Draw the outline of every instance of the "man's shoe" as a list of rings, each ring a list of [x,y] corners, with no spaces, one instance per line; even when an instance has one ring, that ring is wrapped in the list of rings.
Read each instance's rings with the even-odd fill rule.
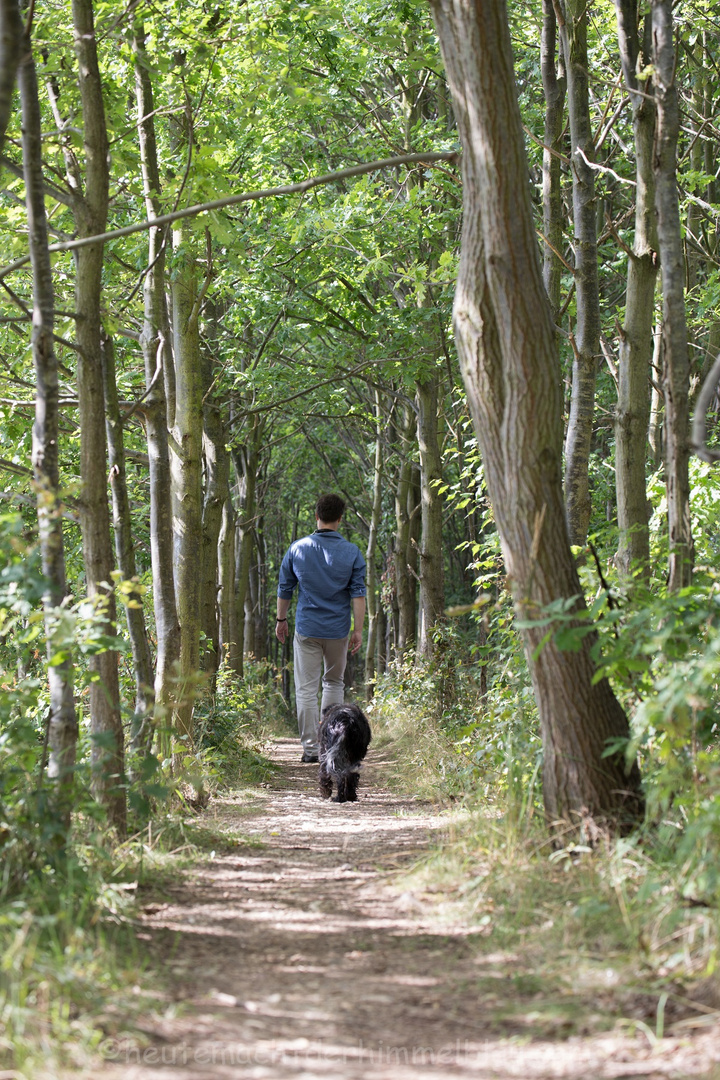
[[[301,763],[311,764],[314,763],[318,763],[318,755],[306,752],[304,752],[301,758]]]

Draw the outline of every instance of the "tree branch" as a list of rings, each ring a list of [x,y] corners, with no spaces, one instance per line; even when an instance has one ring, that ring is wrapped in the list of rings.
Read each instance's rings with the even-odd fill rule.
[[[105,242],[211,211],[247,202],[305,192],[317,187],[373,172],[409,164],[425,164],[429,166],[438,161],[459,161],[461,154],[457,151],[408,154],[361,164],[339,171],[308,179],[299,183],[247,192],[192,206],[121,228],[74,240],[50,245],[48,250],[52,253],[70,251],[86,246]],[[31,256],[27,255],[0,269],[0,279],[27,264]]]

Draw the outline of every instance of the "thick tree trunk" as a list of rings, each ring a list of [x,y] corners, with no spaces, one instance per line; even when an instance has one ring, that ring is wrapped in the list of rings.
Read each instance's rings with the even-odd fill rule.
[[[22,115],[23,166],[26,195],[28,237],[31,262],[33,298],[32,349],[36,380],[36,405],[33,432],[32,459],[37,505],[40,550],[46,589],[43,597],[49,661],[54,659],[52,642],[53,614],[65,598],[67,592],[62,527],[62,510],[58,495],[59,478],[58,366],[53,344],[54,297],[44,198],[41,120],[36,70],[29,35],[23,35],[18,76]],[[66,659],[59,664],[51,663],[48,668],[49,694],[49,751],[48,774],[55,782],[57,816],[66,832],[69,827],[72,807],[78,726],[73,695],[73,661]]]
[[[82,490],[80,502],[83,549],[88,595],[101,601],[107,635],[115,634],[116,612],[114,591],[110,588],[114,563],[110,529],[106,472],[107,461],[101,352],[101,307],[103,243],[80,248],[76,254],[77,366]],[[77,229],[81,237],[104,232],[107,220],[109,175],[107,133],[95,37],[92,0],[72,0],[74,39],[82,106],[85,161],[85,194],[75,203]],[[120,711],[117,651],[108,650],[91,659],[91,667],[96,676],[89,687],[94,793],[107,810],[109,821],[122,836],[126,829],[124,783],[124,737]]]
[[[560,308],[562,265],[557,253],[561,252],[563,241],[563,214],[561,180],[561,154],[564,124],[564,104],[566,81],[563,69],[559,75],[556,59],[557,24],[552,0],[543,0],[543,21],[541,37],[541,69],[545,103],[545,116],[543,162],[543,224],[546,241],[544,247],[543,279],[554,317],[557,318]]]
[[[593,167],[594,148],[590,116],[587,38],[588,10],[585,0],[568,0],[563,22],[559,26],[567,77],[573,187],[573,210],[577,319],[573,344],[572,391],[565,447],[565,493],[570,543],[582,546],[586,542],[591,512],[588,468],[591,444],[600,325],[595,184]],[[564,0],[558,0],[559,11]]]
[[[573,604],[580,622],[587,617],[570,547],[562,495],[562,401],[551,310],[544,289],[527,184],[527,170],[505,4],[500,0],[488,0],[481,6],[462,0],[434,0],[433,8],[463,146],[464,217],[461,260],[454,310],[455,328],[462,369],[517,613],[527,621],[539,619],[550,604]],[[636,818],[642,806],[637,765],[626,776],[622,753],[603,758],[608,740],[629,737],[627,720],[606,679],[594,680],[596,669],[591,653],[592,635],[581,640],[576,651],[560,650],[552,638],[542,646],[548,627],[530,626],[522,630],[540,716],[544,751],[544,798],[548,822],[591,816],[598,819]]]
[[[366,581],[368,628],[365,661],[365,681],[368,700],[373,698],[376,675],[376,647],[378,632],[378,618],[381,608],[377,585],[377,542],[382,512],[383,455],[382,428],[383,415],[380,393],[375,390],[375,448],[373,478],[373,498],[369,534],[366,552]]]
[[[438,490],[442,480],[442,462],[438,431],[438,412],[439,376],[435,375],[430,380],[416,383],[416,397],[418,412],[417,430],[420,460],[422,523],[420,554],[420,591],[421,625],[418,641],[418,655],[430,657],[434,654],[433,637],[434,627],[444,619],[444,582],[442,532],[442,498]]]
[[[201,458],[203,429],[201,359],[199,328],[199,297],[196,264],[192,249],[192,241],[180,227],[173,230],[175,268],[172,283],[172,317],[174,348],[176,393],[175,419],[170,438],[176,605],[180,627],[180,650],[175,718],[175,734],[188,748],[193,745],[195,680],[200,664],[202,529],[202,491]]]
[[[684,265],[676,172],[679,113],[671,0],[652,0],[653,65],[657,108],[657,126],[653,164],[656,188],[655,201],[657,216],[663,299],[662,357],[665,410],[665,449],[669,542],[669,588],[676,590],[688,585],[692,579],[693,553],[689,496],[689,365],[684,294]]]
[[[148,272],[143,281],[144,319],[140,341],[144,359],[146,390],[144,413],[149,462],[150,534],[154,608],[157,640],[155,678],[155,700],[158,721],[166,721],[174,702],[176,670],[180,654],[180,629],[175,598],[170,468],[168,438],[168,413],[166,395],[167,371],[171,369],[174,388],[174,371],[165,287],[165,232],[158,227],[148,230]],[[139,140],[146,214],[151,218],[160,215],[160,184],[154,123],[154,103],[142,24],[137,23],[134,30],[135,78]]]
[[[117,565],[125,582],[136,583],[137,575],[130,508],[127,490],[123,433],[117,390],[113,339],[103,331],[101,342],[101,354],[105,399],[106,428]],[[152,711],[154,698],[153,687],[154,676],[151,650],[146,625],[141,591],[131,586],[125,594],[125,612],[131,645],[136,689],[132,743],[135,750],[149,750],[152,739]]]
[[[394,560],[395,590],[397,605],[396,654],[400,656],[415,645],[417,616],[417,568],[418,554],[417,539],[420,521],[411,452],[416,422],[415,413],[407,407],[402,426],[397,430],[400,437],[399,453],[401,460],[395,494],[395,512],[396,526]]]
[[[657,274],[657,232],[655,224],[653,163],[652,158],[655,118],[651,78],[637,82],[638,63],[643,70],[649,63],[649,54],[643,54],[638,34],[637,0],[616,0],[619,42],[623,71],[632,107],[636,156],[636,193],[634,245],[628,264],[625,321],[619,340],[618,371],[618,399],[616,415],[616,480],[619,546],[615,561],[622,573],[629,574],[633,566],[648,570],[649,558],[648,510],[645,468],[650,407],[650,368],[653,346],[654,293]]]

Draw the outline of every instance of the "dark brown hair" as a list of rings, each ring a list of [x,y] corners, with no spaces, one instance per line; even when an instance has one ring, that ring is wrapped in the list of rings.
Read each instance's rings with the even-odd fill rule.
[[[316,518],[325,523],[333,523],[339,520],[342,516],[346,505],[344,500],[339,496],[335,494],[324,494],[319,497],[316,504]]]

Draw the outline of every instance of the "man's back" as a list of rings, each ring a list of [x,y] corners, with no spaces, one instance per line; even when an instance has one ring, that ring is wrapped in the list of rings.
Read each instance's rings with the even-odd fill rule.
[[[342,638],[348,635],[350,628],[352,597],[365,596],[365,561],[357,545],[347,540],[336,530],[322,529],[293,543],[286,554],[281,567],[278,596],[289,598],[297,584],[298,598],[295,620],[297,633],[307,637]]]

